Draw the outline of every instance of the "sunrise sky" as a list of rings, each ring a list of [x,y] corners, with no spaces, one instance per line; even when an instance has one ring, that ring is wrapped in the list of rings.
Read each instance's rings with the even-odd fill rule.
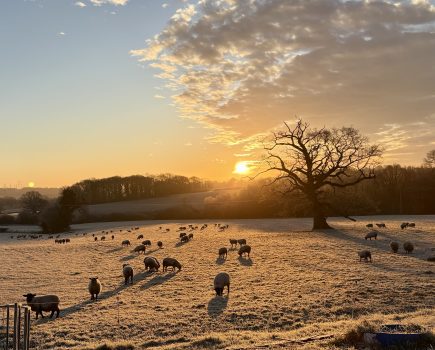
[[[119,175],[171,173],[217,179],[234,177],[233,169],[246,170],[257,158],[261,139],[285,120],[294,120],[296,115],[317,126],[354,126],[387,149],[383,162],[419,165],[427,151],[435,148],[435,1],[249,0],[27,0],[7,0],[0,3],[0,85],[1,157],[0,186],[63,186],[86,178]]]

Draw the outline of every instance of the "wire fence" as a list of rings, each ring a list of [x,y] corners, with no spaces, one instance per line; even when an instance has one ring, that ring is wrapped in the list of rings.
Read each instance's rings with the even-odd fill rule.
[[[28,350],[30,342],[30,308],[17,303],[14,304],[0,305],[0,350]]]

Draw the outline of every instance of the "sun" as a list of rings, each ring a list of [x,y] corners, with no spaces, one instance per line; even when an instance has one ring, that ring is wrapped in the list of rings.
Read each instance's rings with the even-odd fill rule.
[[[35,183],[31,181],[28,183],[28,187],[31,188],[35,187]]]
[[[244,161],[243,161],[236,163],[233,173],[240,174],[247,174],[250,170],[248,163]]]

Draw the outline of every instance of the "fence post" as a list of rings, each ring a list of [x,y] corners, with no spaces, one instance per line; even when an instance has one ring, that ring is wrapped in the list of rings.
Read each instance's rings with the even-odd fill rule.
[[[14,323],[13,328],[14,326],[13,342],[13,346],[14,350],[19,350],[19,346],[18,341],[19,343],[17,324],[18,326],[18,305],[16,302],[14,305]]]
[[[30,330],[30,313],[28,307],[24,307],[24,335],[23,344],[24,350],[29,350],[29,346]]]
[[[6,349],[9,349],[9,327],[10,309],[10,305],[7,305],[6,308],[6,319],[7,317],[6,326]]]

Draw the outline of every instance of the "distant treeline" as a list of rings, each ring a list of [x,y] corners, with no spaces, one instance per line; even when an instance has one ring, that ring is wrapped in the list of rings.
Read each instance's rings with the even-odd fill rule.
[[[145,176],[137,175],[125,177],[118,176],[101,179],[92,179],[84,180],[69,187],[75,192],[80,204],[93,204],[144,199],[148,198],[168,196],[169,195],[190,193],[206,191],[210,188],[210,183],[195,177],[189,177],[167,174],[155,176]]]

